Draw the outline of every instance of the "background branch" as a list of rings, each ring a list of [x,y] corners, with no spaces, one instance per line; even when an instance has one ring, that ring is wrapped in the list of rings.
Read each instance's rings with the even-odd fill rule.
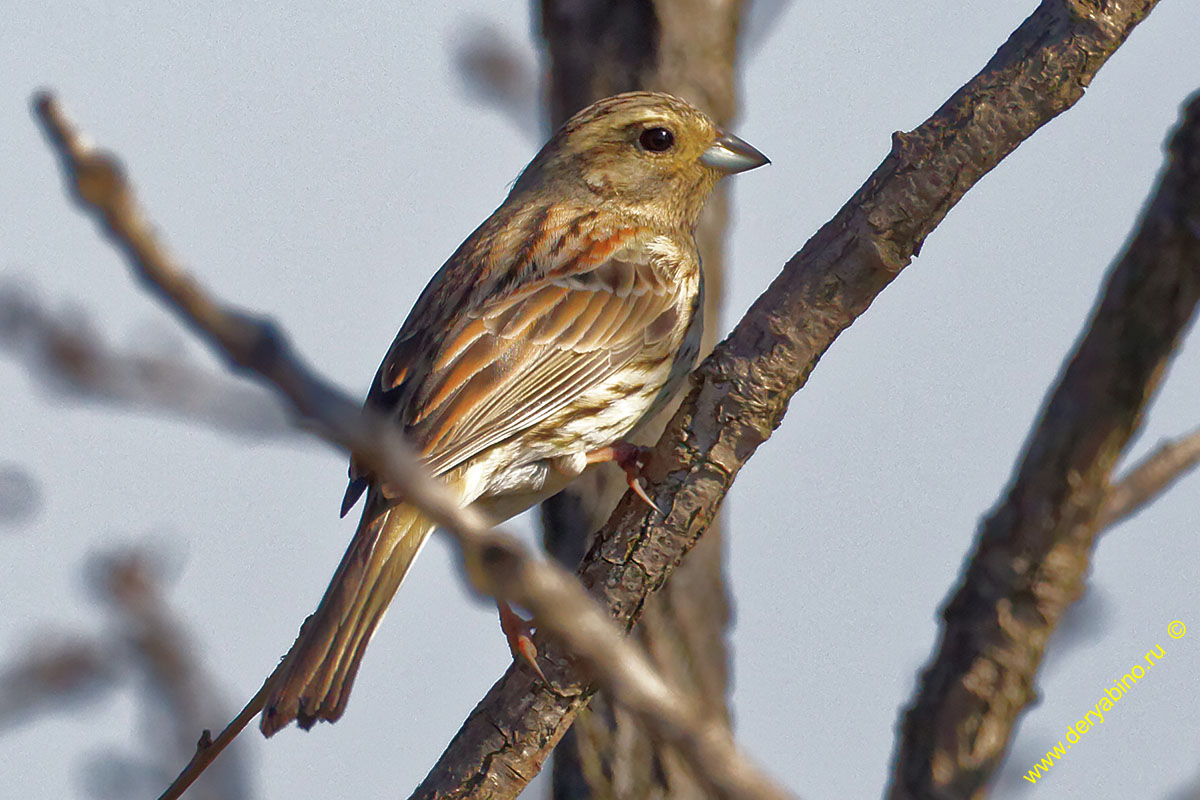
[[[111,750],[87,764],[85,783],[89,795],[100,798],[146,797],[164,782],[193,748],[197,731],[225,717],[225,702],[221,700],[184,624],[163,591],[163,558],[146,548],[134,546],[94,556],[88,570],[91,591],[111,619],[115,629],[99,634],[38,632],[38,643],[0,672],[0,732],[47,717],[50,713],[97,702],[132,680],[144,722],[144,746],[135,754]],[[235,748],[194,789],[194,800],[243,800],[252,796],[244,748]]]
[[[536,141],[541,139],[537,122],[539,117],[536,66],[524,45],[506,36],[499,27],[486,20],[473,20],[460,31],[453,46],[453,57],[461,86],[469,98],[501,113],[520,131]]]
[[[554,129],[575,111],[598,99],[624,91],[652,89],[674,93],[699,106],[723,127],[732,124],[735,107],[735,59],[743,4],[735,0],[697,4],[683,0],[611,3],[606,0],[545,0],[541,4],[541,28],[547,64],[547,100]],[[661,591],[650,597],[634,633],[662,675],[704,713],[728,719],[729,657],[725,639],[730,618],[729,597],[724,575],[724,533],[719,519],[714,519],[702,540]],[[702,788],[686,762],[600,692],[553,752],[553,800],[598,797],[639,798],[697,796]],[[590,535],[608,518],[627,486],[616,469],[593,468],[540,507],[545,549],[570,569],[577,567],[588,547]],[[724,295],[724,252],[728,215],[728,196],[724,181],[704,208],[696,233],[705,279],[705,320],[701,356],[712,350],[720,326],[719,311]],[[638,443],[655,442],[677,407],[677,401],[638,431]]]
[[[790,400],[835,338],[858,317],[911,260],[927,236],[968,189],[1041,126],[1076,102],[1094,75],[1156,3],[1115,4],[1098,1],[1046,0],[1012,35],[978,75],[914,132],[894,134],[892,152],[846,205],[792,259],[728,337],[693,375],[693,388],[659,442],[643,478],[666,518],[653,518],[626,496],[596,539],[579,569],[583,582],[621,624],[633,627],[650,594],[660,588],[707,526],[741,466],[780,423]],[[548,647],[546,673],[557,686],[552,693],[517,670],[509,670],[476,707],[413,797],[461,796],[470,787],[486,786],[491,798],[513,797],[526,785],[594,690],[588,680]]]
[[[24,523],[36,516],[42,504],[42,489],[37,479],[24,467],[15,463],[0,461],[0,529]]]
[[[140,677],[154,759],[150,763],[132,762],[121,769],[119,760],[108,760],[118,765],[115,775],[111,766],[92,771],[104,775],[112,796],[145,796],[167,780],[194,746],[197,732],[228,716],[227,703],[218,699],[189,635],[163,595],[159,574],[163,571],[160,560],[146,550],[128,549],[99,556],[91,567],[93,590],[118,620],[117,638]],[[195,786],[195,800],[234,800],[251,797],[244,748],[235,748]]]
[[[1124,254],[1118,259],[1084,335],[1045,406],[1008,490],[982,525],[960,584],[943,612],[945,622],[935,657],[922,676],[918,692],[903,721],[890,798],[972,797],[986,785],[1004,757],[1016,718],[1035,697],[1033,683],[1048,640],[1069,605],[1079,598],[1113,469],[1140,420],[1200,300],[1200,95],[1193,97],[1169,148],[1167,169]],[[1112,501],[1116,512],[1128,507],[1122,493]],[[1156,471],[1152,458],[1147,473]]]
[[[265,390],[192,363],[181,347],[129,352],[113,346],[79,309],[50,310],[31,292],[10,281],[0,285],[0,347],[23,364],[44,390],[68,400],[100,403],[114,408],[164,414],[241,436],[270,439],[296,437],[297,431],[276,399]]]

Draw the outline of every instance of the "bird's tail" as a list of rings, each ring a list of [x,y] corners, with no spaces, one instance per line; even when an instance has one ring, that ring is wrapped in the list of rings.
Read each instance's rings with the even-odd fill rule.
[[[388,507],[380,497],[369,498],[357,531],[315,613],[305,621],[295,642],[269,681],[271,685],[259,727],[268,738],[294,720],[306,730],[318,720],[336,721],[342,714],[365,649],[410,566],[435,526],[406,503]]]

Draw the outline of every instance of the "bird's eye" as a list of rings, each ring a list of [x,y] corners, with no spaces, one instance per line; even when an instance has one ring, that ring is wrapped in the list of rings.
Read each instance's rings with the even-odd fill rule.
[[[675,141],[675,137],[671,131],[662,127],[652,127],[643,131],[639,137],[639,143],[644,150],[651,152],[663,152],[671,148]]]

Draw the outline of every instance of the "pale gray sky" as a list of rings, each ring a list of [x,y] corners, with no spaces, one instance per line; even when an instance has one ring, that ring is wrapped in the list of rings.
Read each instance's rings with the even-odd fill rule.
[[[831,348],[778,431],[743,471],[729,499],[729,573],[736,606],[733,703],[738,739],[781,780],[805,798],[878,797],[887,773],[899,711],[934,643],[936,611],[955,578],[981,515],[996,502],[1039,406],[1162,165],[1162,144],[1186,95],[1200,87],[1200,19],[1191,3],[1167,0],[1134,32],[1076,107],[1038,133],[966,196],[925,244],[920,257]],[[419,290],[444,258],[495,206],[538,145],[502,115],[465,99],[451,63],[451,45],[465,24],[484,18],[532,48],[529,8],[476,1],[447,4],[362,3],[333,12],[285,3],[18,3],[0,28],[0,273],[31,282],[51,305],[78,304],[117,341],[148,344],[187,339],[64,198],[56,168],[27,113],[32,89],[53,86],[93,137],[122,155],[173,250],[224,298],[274,314],[321,370],[361,392]],[[254,443],[165,419],[47,400],[17,364],[0,358],[0,460],[25,464],[45,492],[39,516],[0,539],[0,653],[13,654],[45,627],[94,628],[101,622],[79,582],[84,554],[105,544],[153,538],[178,556],[179,577],[171,589],[231,704],[240,705],[259,686],[321,594],[354,526],[336,517],[345,479],[342,458],[319,446]],[[793,2],[743,59],[743,113],[734,130],[773,158],[772,167],[736,178],[725,327],[736,319],[794,251],[850,196],[888,151],[891,132],[915,127],[982,66],[1036,3],[864,2],[847,4]],[[1200,724],[1191,708],[1199,683],[1196,476],[1098,545],[1086,631],[1069,649],[1054,650],[1039,681],[1044,701],[1024,718],[995,797],[1156,797],[1199,777]],[[416,566],[370,650],[343,721],[251,743],[259,797],[406,797],[510,658],[491,607],[466,595],[445,544],[436,539]],[[128,694],[81,712],[48,718],[0,739],[0,776],[12,797],[81,797],[80,765],[110,749],[134,749],[138,719]],[[1168,658],[1036,787],[1019,778],[1152,644],[1163,644]],[[1200,349],[1192,332],[1149,415],[1135,455],[1200,422]],[[1174,618],[1196,630],[1177,642],[1164,632]]]

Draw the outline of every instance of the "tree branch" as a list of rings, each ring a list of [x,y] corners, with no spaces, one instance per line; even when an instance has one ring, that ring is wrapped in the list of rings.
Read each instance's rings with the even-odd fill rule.
[[[224,715],[224,704],[213,689],[211,677],[195,654],[192,639],[163,591],[160,562],[152,551],[142,548],[125,548],[93,556],[88,570],[92,593],[116,623],[116,629],[94,634],[57,634],[38,629],[38,640],[0,673],[0,732],[46,715],[52,709],[89,702],[127,682],[132,673],[138,675],[138,706],[148,718],[145,747],[134,756],[115,751],[93,760],[88,771],[92,788],[106,787],[105,796],[144,796],[161,784],[191,750],[197,730]],[[235,750],[192,791],[199,798],[240,799],[251,795],[244,754]]]
[[[196,365],[179,353],[125,352],[110,344],[78,310],[55,312],[48,309],[30,293],[10,284],[0,284],[0,346],[25,364],[29,372],[43,388],[68,399],[97,402],[116,407],[171,415],[241,436],[260,438],[295,438],[299,433],[275,398],[261,388]]]
[[[1176,440],[1164,442],[1109,489],[1095,523],[1097,531],[1102,531],[1118,524],[1152,502],[1169,487],[1200,463],[1200,428]]]
[[[326,441],[354,455],[358,462],[392,486],[454,538],[463,556],[467,576],[476,590],[525,607],[535,614],[539,625],[589,673],[595,675],[618,700],[682,753],[719,795],[741,798],[783,798],[788,796],[757,770],[735,744],[728,727],[720,720],[704,718],[654,672],[643,653],[618,630],[569,573],[550,562],[535,560],[514,538],[494,530],[474,507],[460,507],[456,494],[432,478],[394,426],[381,416],[363,413],[358,403],[314,372],[290,347],[282,331],[267,321],[224,306],[211,296],[167,254],[138,204],[115,158],[86,144],[51,95],[43,93],[34,98],[35,113],[62,166],[68,188],[83,209],[94,215],[103,233],[123,252],[138,278],[234,368],[271,386],[311,430]],[[177,796],[215,756],[214,745],[202,735],[197,757],[164,796]],[[261,691],[247,708],[263,702]],[[249,720],[244,710],[237,720]]]
[[[658,589],[703,533],[740,468],[782,420],[788,404],[832,342],[910,262],[924,240],[965,192],[1023,141],[1078,100],[1097,71],[1156,3],[1152,1],[1115,3],[1098,0],[1045,0],[978,74],[914,132],[894,134],[892,151],[855,195],[792,259],[733,331],[693,375],[693,388],[657,445],[644,477],[665,518],[648,514],[628,494],[597,537],[579,570],[585,585],[626,629],[636,624],[649,594]],[[509,670],[476,707],[413,797],[423,799],[469,795],[471,787],[487,787],[489,798],[512,798],[524,787],[594,690],[582,671],[571,670],[552,648],[545,649],[555,692],[542,688],[520,671]]]
[[[1113,469],[1133,433],[1200,301],[1200,93],[1192,98],[1169,148],[1167,168],[1131,242],[1114,267],[1088,327],[1045,406],[1009,488],[982,525],[959,587],[943,612],[945,622],[935,658],[923,674],[917,696],[905,716],[895,763],[891,799],[976,797],[1001,762],[1018,716],[1035,697],[1033,683],[1048,639],[1070,604],[1079,598]],[[1111,515],[1131,508],[1133,492],[1121,492],[1112,500]],[[1152,458],[1148,473],[1159,463]]]
[[[138,548],[104,554],[94,561],[91,572],[94,591],[120,622],[121,643],[129,661],[141,671],[147,699],[143,705],[154,718],[154,765],[140,765],[139,795],[149,787],[160,785],[192,747],[196,731],[227,714],[225,702],[219,700],[180,620],[173,614],[163,592],[153,553]],[[234,800],[251,796],[244,752],[234,750],[195,787],[198,798]]]
[[[541,0],[541,35],[544,41],[547,105],[559,115],[550,121],[555,128],[571,114],[593,101],[619,92],[650,89],[666,91],[693,102],[723,127],[731,123],[736,103],[735,61],[743,4],[738,0],[696,3],[691,0]],[[723,566],[725,552],[721,519],[713,519],[702,540],[664,588],[649,600],[634,634],[664,677],[704,713],[728,718],[729,662],[725,638],[731,616]],[[702,794],[702,786],[686,763],[601,692],[590,701],[585,720],[577,720],[554,749],[552,785],[553,800],[585,800],[592,797],[692,797]],[[572,569],[579,565],[593,534],[608,517],[628,487],[618,470],[592,469],[540,506],[546,551]],[[704,275],[704,333],[700,356],[706,356],[715,344],[724,289],[725,232],[728,220],[728,194],[723,182],[705,206],[695,233]],[[638,429],[637,444],[655,442],[678,407],[679,396],[654,419]]]

